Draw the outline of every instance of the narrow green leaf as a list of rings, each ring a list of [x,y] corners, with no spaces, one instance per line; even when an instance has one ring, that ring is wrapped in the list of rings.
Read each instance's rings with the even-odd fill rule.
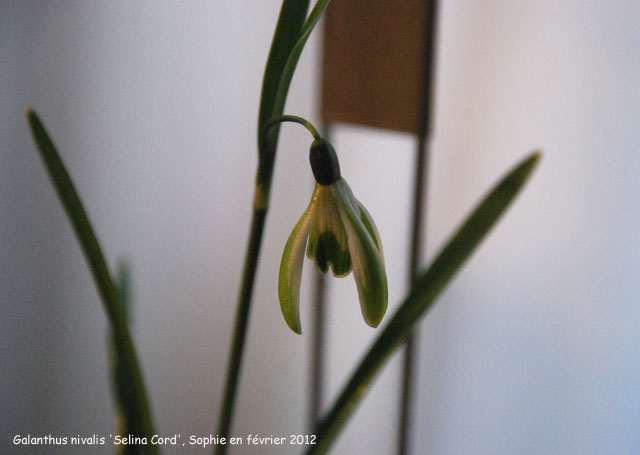
[[[120,260],[117,265],[116,272],[116,290],[126,318],[129,325],[131,321],[132,304],[130,295],[131,293],[130,287],[131,275],[129,264],[124,260]]]
[[[291,51],[299,38],[300,32],[305,20],[310,0],[284,0],[280,12],[264,73],[261,95],[258,130],[261,131],[266,122],[272,117],[273,108],[282,73]]]
[[[286,63],[283,68],[275,96],[272,110],[270,118],[273,118],[282,115],[291,82],[301,54],[311,33],[321,17],[323,12],[329,4],[331,0],[319,0],[315,5],[308,18],[302,27],[300,36],[288,56]],[[277,142],[277,132],[268,136],[275,136]],[[272,129],[275,132],[279,131],[277,127]]]
[[[66,212],[81,246],[102,300],[112,331],[118,358],[122,360],[123,374],[131,390],[132,408],[136,413],[136,421],[140,422],[142,434],[150,440],[154,433],[149,406],[137,358],[129,331],[123,306],[119,299],[117,290],[109,271],[98,241],[76,189],[53,143],[36,113],[29,106],[26,112],[33,136],[52,182]],[[146,446],[147,453],[154,454],[158,452],[155,445]]]
[[[124,375],[124,359],[120,358],[117,351],[114,334],[112,332],[109,334],[111,357],[112,386],[118,414],[116,418],[118,425],[117,431],[121,434],[129,434],[129,429],[135,422],[128,414],[127,409],[127,404],[130,403],[130,395]],[[128,268],[125,263],[120,263],[117,270],[116,286],[116,290],[126,318],[129,323],[130,302],[129,297],[129,273]],[[130,434],[136,434],[135,432]]]
[[[290,52],[279,77],[277,89],[274,95],[270,114],[266,108],[261,107],[260,123],[258,133],[258,143],[260,160],[257,179],[258,183],[267,195],[269,191],[280,127],[279,125],[272,127],[267,134],[263,135],[262,128],[268,120],[282,115],[291,82],[301,54],[310,35],[331,0],[318,0],[301,29],[299,38]]]
[[[317,444],[308,448],[307,454],[323,454],[327,451],[366,392],[377,374],[396,349],[400,347],[409,335],[415,325],[431,307],[436,298],[494,225],[528,179],[540,158],[540,154],[536,152],[525,159],[500,181],[470,215],[426,271],[419,278],[407,297],[375,341],[353,374],[331,409],[319,424],[316,432]]]
[[[293,48],[297,42],[309,8],[309,0],[283,0],[278,21],[267,60],[262,81],[262,91],[260,95],[260,111],[258,115],[258,149],[261,150],[260,135],[266,123],[273,117],[274,107],[282,73]]]
[[[301,31],[301,35],[290,53],[283,69],[275,99],[271,117],[276,117],[282,114],[293,75],[302,52],[311,33],[329,4],[331,0],[319,0],[315,5],[304,24]]]
[[[109,337],[110,353],[110,364],[112,380],[112,386],[116,407],[116,433],[122,436],[142,434],[142,424],[137,421],[138,417],[136,410],[133,406],[136,402],[131,385],[127,380],[125,359],[118,355],[114,336],[111,332]],[[116,289],[127,321],[131,326],[131,319],[132,305],[130,295],[130,272],[127,262],[121,261],[118,265],[116,276]],[[143,453],[144,446],[133,444],[123,444],[118,447],[117,453],[124,455],[137,455]]]

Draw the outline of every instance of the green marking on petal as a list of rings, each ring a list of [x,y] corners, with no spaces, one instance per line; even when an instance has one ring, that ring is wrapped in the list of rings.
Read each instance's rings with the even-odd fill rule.
[[[300,219],[294,227],[286,243],[280,266],[278,290],[280,303],[283,316],[289,327],[298,334],[302,334],[300,321],[299,302],[300,286],[304,255],[310,225],[312,209],[314,203],[313,199]]]
[[[322,251],[325,262],[325,273],[327,263],[331,265],[333,275],[337,277],[343,277],[349,274],[351,270],[351,260],[347,244],[344,249],[341,246],[333,232],[328,231],[321,234],[319,238],[319,243],[318,252]],[[317,261],[319,255],[315,257]]]
[[[327,273],[328,268],[327,263],[327,254],[324,249],[324,244],[322,241],[322,236],[319,236],[316,244],[316,248],[315,255],[313,258],[315,263],[319,270],[323,273]]]
[[[332,185],[316,185],[316,194],[314,198],[314,208],[311,216],[312,220],[309,235],[309,243],[307,249],[307,257],[313,260],[317,267],[322,273],[326,273],[331,266],[333,276],[340,277],[348,275],[351,270],[351,260],[348,246],[347,235],[341,218],[339,214],[339,205],[336,199],[338,197]]]
[[[381,321],[386,311],[388,299],[388,292],[386,275],[382,258],[374,239],[361,219],[356,200],[346,182],[341,178],[333,185],[338,195],[337,199],[340,203],[339,212],[346,231],[353,269],[363,316],[366,323],[373,327],[377,327]]]

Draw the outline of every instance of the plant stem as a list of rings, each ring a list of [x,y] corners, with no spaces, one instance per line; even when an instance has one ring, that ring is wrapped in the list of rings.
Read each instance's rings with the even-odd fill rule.
[[[284,115],[275,118],[265,124],[261,131],[261,143],[266,151],[260,161],[255,191],[254,203],[250,234],[244,264],[240,295],[238,303],[224,391],[223,401],[220,411],[217,433],[217,437],[228,439],[231,427],[239,377],[241,370],[245,342],[257,267],[262,241],[265,222],[268,209],[268,202],[275,158],[275,150],[271,151],[268,145],[269,141],[268,135],[274,126],[286,121],[298,123],[306,127],[317,140],[322,138],[310,122],[298,116]],[[213,453],[219,455],[226,454],[228,444],[217,444]]]
[[[318,0],[308,18],[306,16],[309,0],[283,0],[277,26],[264,75],[258,122],[258,153],[259,157],[250,237],[246,255],[240,294],[225,387],[225,392],[219,418],[218,436],[227,438],[231,428],[237,386],[241,365],[256,271],[268,205],[279,132],[279,128],[266,127],[269,119],[278,117],[282,114],[293,75],[302,51],[310,34],[331,0]],[[214,453],[222,455],[226,453],[227,444],[219,444],[214,449]],[[317,139],[314,127],[311,131]]]
[[[315,140],[323,139],[314,126],[307,120],[301,117],[292,115],[283,115],[273,119],[266,123],[262,131],[262,135],[266,136],[270,128],[275,125],[284,122],[290,122],[297,123],[305,127],[313,136]]]
[[[220,413],[217,434],[220,437],[228,438],[232,421],[238,381],[241,369],[246,335],[257,266],[261,245],[267,210],[254,208],[252,218],[250,235],[245,259],[241,289],[237,310],[232,341],[232,348],[230,353],[223,402]],[[214,453],[221,455],[226,453],[228,444],[217,444]]]
[[[257,267],[268,207],[269,191],[275,157],[275,152],[263,154],[268,158],[261,160],[256,185],[250,234],[246,252],[240,294],[237,309],[231,348],[228,363],[227,376],[225,384],[223,401],[220,411],[217,437],[228,439],[231,427],[239,377],[241,370],[245,342]],[[266,123],[261,132],[263,144],[267,144],[267,136],[272,127],[286,121],[298,123],[306,127],[316,139],[321,137],[311,123],[301,117],[287,115],[278,117]],[[217,444],[215,448],[214,454],[222,455],[226,453],[228,444]]]

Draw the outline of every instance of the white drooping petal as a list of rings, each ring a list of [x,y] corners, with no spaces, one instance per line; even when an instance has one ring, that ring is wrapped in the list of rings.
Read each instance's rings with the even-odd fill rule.
[[[357,205],[360,210],[360,218],[364,225],[367,230],[372,237],[378,249],[383,263],[384,263],[384,256],[382,244],[379,232],[372,217],[365,207],[357,200]]]
[[[305,249],[307,241],[312,211],[314,204],[313,198],[300,219],[294,227],[286,243],[281,262],[279,273],[278,293],[282,312],[285,320],[289,327],[296,333],[301,334],[301,328],[299,306],[299,299],[301,278]]]
[[[383,318],[387,307],[388,297],[387,278],[381,254],[376,244],[375,237],[363,223],[358,202],[353,195],[348,185],[344,180],[340,179],[334,185],[337,193],[339,203],[339,213],[346,231],[353,269],[363,316],[366,323],[373,327],[377,327]]]

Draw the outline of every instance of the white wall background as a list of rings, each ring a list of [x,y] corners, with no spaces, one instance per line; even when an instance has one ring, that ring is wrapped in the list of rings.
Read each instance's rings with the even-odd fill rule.
[[[160,432],[208,435],[215,427],[248,226],[256,160],[255,127],[261,77],[280,3],[275,0],[260,2],[0,2],[0,242],[0,442],[3,453],[86,453],[86,449],[17,448],[9,443],[14,434],[106,434],[113,428],[105,348],[106,328],[103,312],[78,246],[37,155],[24,118],[24,107],[30,103],[43,117],[77,183],[110,261],[126,256],[133,266],[136,339]],[[442,1],[438,51],[436,113],[429,205],[429,250],[433,253],[494,180],[528,151],[541,147],[545,157],[531,184],[422,324],[421,387],[417,400],[415,453],[453,454],[552,453],[598,454],[637,453],[640,449],[639,285],[640,103],[640,5],[633,1],[491,1]],[[285,239],[310,197],[311,177],[306,160],[309,137],[300,127],[287,126],[282,135],[234,433],[304,434],[308,339],[292,335],[281,320],[276,293],[277,268]],[[374,215],[384,239],[392,309],[404,295],[413,143],[410,137],[340,126],[334,135],[344,174],[356,194]],[[378,381],[332,453],[393,453],[399,368],[395,359]],[[361,321],[353,279],[331,281],[329,390],[335,394],[374,332]],[[286,111],[316,119],[318,34],[304,52]],[[293,448],[263,447],[234,453],[297,454]],[[209,453],[179,448],[165,453]]]

